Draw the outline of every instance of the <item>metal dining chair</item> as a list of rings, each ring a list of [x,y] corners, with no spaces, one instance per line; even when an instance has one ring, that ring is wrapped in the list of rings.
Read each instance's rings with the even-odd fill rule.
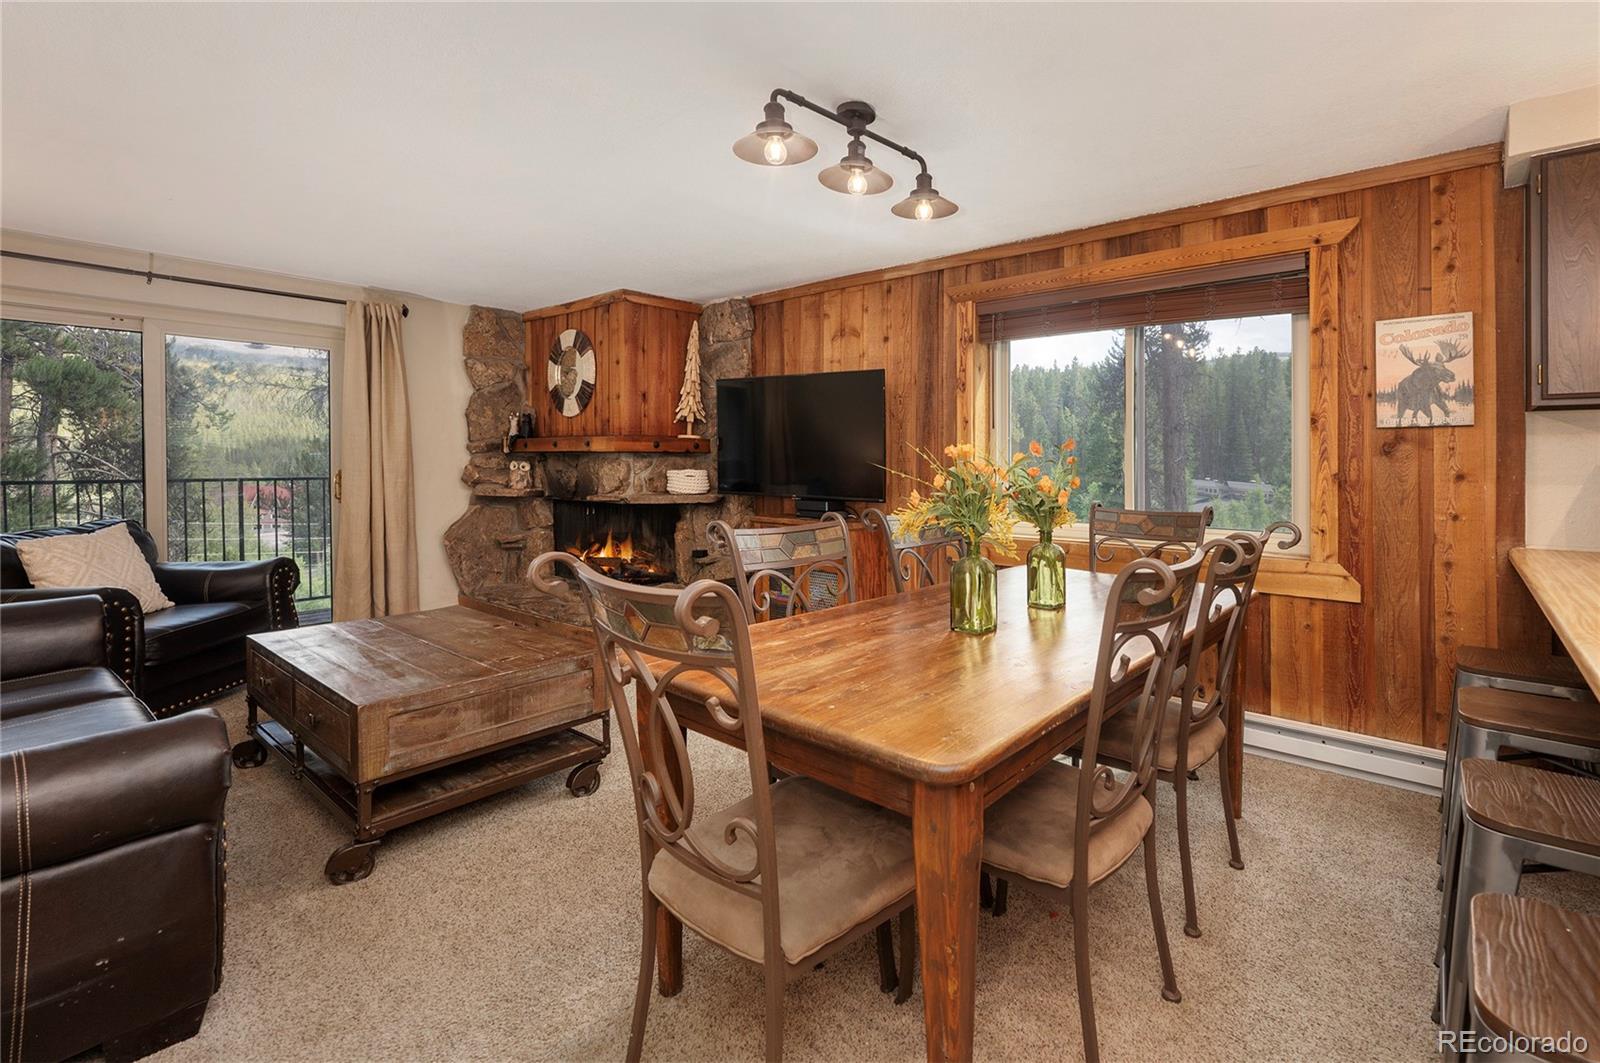
[[[1078,997],[1086,1059],[1099,1059],[1090,969],[1088,898],[1090,888],[1124,866],[1142,847],[1148,898],[1161,972],[1163,999],[1180,1001],[1160,900],[1154,840],[1154,808],[1146,793],[1154,777],[1157,742],[1183,645],[1183,633],[1202,560],[1195,555],[1173,567],[1153,557],[1134,560],[1120,570],[1109,593],[1098,651],[1095,679],[1087,716],[1081,768],[1053,759],[992,805],[985,815],[982,867],[1002,883],[1013,882],[1071,910]],[[1119,705],[1135,722],[1130,770],[1117,777],[1100,756],[1100,739],[1107,712]],[[1121,690],[1131,664],[1147,653],[1151,659],[1131,698]]]
[[[919,535],[909,536],[901,532],[899,519],[870,507],[863,514],[864,522],[878,531],[887,557],[892,585],[897,593],[947,582],[949,564],[961,556],[962,541],[960,536],[936,526],[927,526]]]
[[[1281,549],[1290,549],[1302,539],[1298,526],[1280,521],[1259,534],[1239,531],[1205,545],[1200,554],[1206,558],[1196,630],[1179,682],[1179,694],[1169,702],[1158,733],[1155,760],[1158,777],[1173,786],[1176,803],[1177,827],[1185,906],[1185,934],[1200,937],[1190,841],[1187,786],[1192,772],[1216,759],[1232,868],[1243,870],[1231,790],[1229,712],[1233,700],[1238,652],[1253,597],[1253,589],[1268,542],[1280,531],[1286,536],[1277,543]],[[1137,739],[1135,718],[1123,712],[1108,721],[1101,732],[1102,757],[1123,765],[1131,764]],[[1221,638],[1210,648],[1212,626],[1223,624]],[[1206,667],[1214,653],[1214,669]]]
[[[640,1059],[652,987],[658,910],[663,907],[714,945],[762,967],[765,981],[767,1060],[781,1059],[785,984],[875,929],[882,950],[889,920],[900,915],[902,936],[908,943],[915,937],[910,917],[915,890],[910,826],[905,818],[809,779],[794,777],[770,784],[757,684],[743,603],[726,584],[704,579],[681,590],[644,587],[609,579],[565,552],[549,552],[532,562],[529,578],[544,593],[582,595],[598,645],[606,686],[629,768],[641,857],[642,945],[627,1059]],[[719,810],[700,807],[692,758],[674,707],[673,683],[693,676],[711,681],[726,693],[704,702],[712,722],[743,744],[748,768],[748,796]],[[895,989],[893,960],[880,953],[880,989]],[[637,709],[629,708],[628,685],[636,687]],[[897,980],[910,986],[909,960]]]
[[[771,527],[735,528],[720,520],[709,522],[707,533],[712,544],[731,556],[739,595],[750,622],[812,612],[856,599],[857,591],[854,563],[848,528],[841,514],[831,512],[819,521]]]
[[[1123,547],[1142,557],[1162,557],[1164,552],[1173,551],[1181,558],[1198,550],[1213,519],[1213,509],[1208,505],[1197,511],[1168,511],[1113,508],[1094,502],[1090,508],[1088,523],[1089,549],[1088,569],[1092,572],[1098,571],[1099,565],[1115,561],[1117,554],[1111,547]]]

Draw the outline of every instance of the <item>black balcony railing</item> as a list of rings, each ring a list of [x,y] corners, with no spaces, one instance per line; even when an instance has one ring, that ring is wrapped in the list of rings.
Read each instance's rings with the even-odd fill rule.
[[[295,596],[305,619],[324,618],[331,603],[332,573],[331,511],[327,476],[286,476],[280,477],[188,478],[167,481],[167,556],[170,561],[252,560],[280,556],[293,557],[301,568],[301,582]],[[80,523],[105,517],[126,517],[146,523],[143,481],[120,478],[116,480],[0,480],[0,530],[13,531]]]

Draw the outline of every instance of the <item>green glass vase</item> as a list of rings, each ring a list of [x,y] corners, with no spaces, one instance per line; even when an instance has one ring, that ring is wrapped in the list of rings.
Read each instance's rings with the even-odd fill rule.
[[[996,629],[997,604],[996,568],[992,561],[982,555],[981,547],[968,543],[964,554],[952,564],[950,583],[950,630],[966,634],[980,635],[992,632]]]
[[[1065,553],[1062,547],[1053,543],[1050,529],[1040,529],[1040,540],[1028,553],[1026,561],[1027,569],[1028,607],[1054,610],[1064,608]]]

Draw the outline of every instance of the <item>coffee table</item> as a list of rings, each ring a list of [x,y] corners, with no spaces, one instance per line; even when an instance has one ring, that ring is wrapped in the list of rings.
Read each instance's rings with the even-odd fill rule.
[[[264,633],[246,640],[248,737],[233,748],[233,762],[242,769],[261,765],[272,750],[353,829],[353,840],[330,855],[323,872],[337,885],[365,878],[373,870],[376,847],[386,832],[569,767],[568,790],[585,797],[599,786],[599,765],[610,749],[609,719],[596,673],[596,645],[561,625],[537,626],[461,605],[417,613]],[[576,725],[599,722],[599,737],[578,730]]]

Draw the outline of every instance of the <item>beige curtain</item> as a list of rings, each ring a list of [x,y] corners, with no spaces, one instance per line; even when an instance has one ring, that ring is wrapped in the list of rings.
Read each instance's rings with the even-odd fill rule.
[[[340,438],[342,481],[333,604],[334,620],[356,619],[415,611],[418,607],[418,578],[411,436],[401,332],[401,305],[352,301],[348,306],[342,379]]]

